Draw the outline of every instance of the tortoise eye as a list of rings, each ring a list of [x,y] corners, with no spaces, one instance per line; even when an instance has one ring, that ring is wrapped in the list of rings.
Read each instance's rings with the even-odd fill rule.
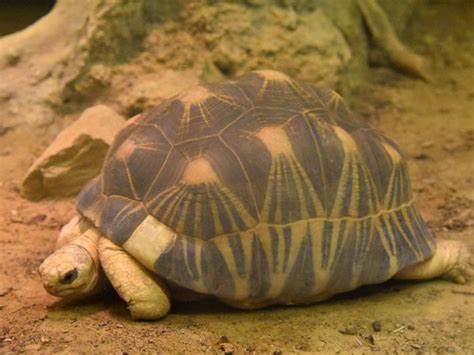
[[[66,273],[62,279],[60,281],[61,284],[69,284],[71,283],[77,278],[78,274],[78,270],[75,268]]]

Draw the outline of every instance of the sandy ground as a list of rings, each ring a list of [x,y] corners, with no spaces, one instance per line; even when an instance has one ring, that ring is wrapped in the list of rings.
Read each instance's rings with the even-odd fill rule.
[[[17,132],[0,132],[0,352],[78,353],[177,352],[246,352],[287,353],[305,351],[366,353],[371,351],[402,352],[474,353],[474,285],[455,285],[441,280],[418,283],[390,281],[386,284],[363,288],[320,304],[302,307],[280,307],[251,312],[237,311],[215,302],[175,304],[169,316],[162,321],[151,323],[131,321],[124,303],[115,295],[90,303],[78,305],[64,305],[43,290],[37,270],[41,262],[51,251],[59,229],[74,213],[74,200],[33,203],[20,198],[19,190],[20,182],[28,167],[46,146],[50,138]],[[434,81],[427,83],[405,78],[384,69],[374,69],[370,82],[359,90],[352,99],[354,110],[400,144],[408,156],[413,188],[422,214],[438,237],[464,240],[474,252],[474,40],[465,38],[472,16],[465,19],[465,29],[456,17],[442,16],[434,10],[419,17],[412,30],[420,40],[412,45],[419,51],[434,59]],[[421,23],[435,22],[441,25],[424,36],[420,36]],[[444,31],[456,24],[458,31]]]

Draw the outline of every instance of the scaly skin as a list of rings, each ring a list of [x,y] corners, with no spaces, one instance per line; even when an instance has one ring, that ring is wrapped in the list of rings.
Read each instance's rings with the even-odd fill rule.
[[[416,280],[431,279],[439,277],[461,284],[468,282],[474,278],[474,256],[468,251],[466,246],[462,242],[453,240],[438,240],[436,250],[434,254],[430,259],[415,265],[410,266],[400,271],[395,277],[396,279]]]
[[[99,250],[100,260],[108,278],[121,298],[128,304],[131,315],[134,320],[157,320],[167,315],[171,306],[169,292],[164,282],[156,275],[147,270],[120,247],[105,238],[99,239]]]

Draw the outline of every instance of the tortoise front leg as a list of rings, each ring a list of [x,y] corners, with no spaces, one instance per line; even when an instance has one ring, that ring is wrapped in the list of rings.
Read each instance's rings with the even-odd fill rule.
[[[169,292],[164,282],[160,280],[158,276],[153,274],[136,261],[124,250],[104,237],[99,240],[99,253],[101,264],[108,278],[120,296],[128,304],[133,320],[156,320],[166,316],[170,308],[170,301]]]
[[[455,240],[438,240],[436,249],[434,255],[429,259],[423,262],[405,268],[394,276],[398,279],[416,280],[429,279],[440,277],[458,283],[463,284],[474,278],[474,257],[463,243]]]

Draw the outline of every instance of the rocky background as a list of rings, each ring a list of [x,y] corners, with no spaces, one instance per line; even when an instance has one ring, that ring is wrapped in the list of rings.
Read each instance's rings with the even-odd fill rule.
[[[283,71],[294,77],[316,83],[324,83],[349,93],[352,88],[365,78],[373,49],[375,61],[384,62],[383,53],[376,50],[360,9],[360,3],[373,1],[343,0],[231,0],[227,1],[183,0],[172,1],[162,0],[87,0],[83,1],[59,0],[50,13],[26,29],[0,39],[0,121],[3,129],[19,126],[46,127],[53,125],[66,114],[76,114],[97,102],[106,102],[120,114],[131,116],[188,86],[200,82],[211,82],[238,75],[255,68],[270,68]],[[390,22],[397,31],[402,31],[420,0],[381,0],[380,5],[388,15]]]

